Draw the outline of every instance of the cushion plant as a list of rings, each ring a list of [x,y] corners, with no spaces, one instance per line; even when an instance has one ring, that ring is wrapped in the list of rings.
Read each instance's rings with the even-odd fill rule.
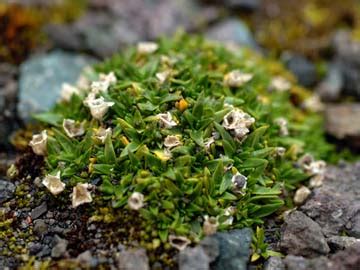
[[[68,194],[72,193],[72,207],[86,207],[99,204],[114,208],[114,215],[126,215],[126,221],[132,223],[137,230],[153,232],[146,242],[156,243],[155,248],[168,242],[179,248],[179,239],[186,244],[197,241],[205,235],[216,231],[260,225],[264,218],[284,206],[285,196],[301,182],[324,172],[311,157],[298,162],[301,156],[308,152],[318,159],[331,159],[333,148],[325,142],[321,128],[322,120],[317,111],[322,105],[305,90],[295,84],[293,78],[279,64],[265,60],[253,52],[230,45],[226,46],[178,33],[173,39],[161,39],[156,43],[145,42],[126,50],[85,72],[77,86],[64,85],[63,99],[49,112],[37,115],[36,118],[46,124],[46,131],[30,144],[42,150],[36,152],[45,155],[47,175],[44,179],[45,186],[52,186],[54,196],[63,197],[65,202],[71,204]],[[46,150],[39,142],[46,143]],[[117,225],[122,227],[121,218]]]

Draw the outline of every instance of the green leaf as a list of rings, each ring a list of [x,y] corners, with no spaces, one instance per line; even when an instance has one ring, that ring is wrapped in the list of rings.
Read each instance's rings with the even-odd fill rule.
[[[228,172],[222,177],[222,181],[219,189],[219,194],[223,194],[232,184],[232,175],[233,177],[232,173]]]
[[[111,136],[109,135],[108,134],[105,140],[105,147],[104,151],[105,159],[107,164],[114,164],[116,160],[116,156],[112,142]]]
[[[213,177],[212,179],[216,186],[220,185],[222,181],[224,172],[224,165],[222,160],[221,158],[218,162],[218,163],[214,172]]]
[[[61,115],[56,113],[48,112],[43,112],[45,113],[40,113],[32,115],[32,116],[34,119],[44,123],[49,124],[55,126],[60,126],[62,121],[65,118]]]
[[[253,148],[258,144],[261,137],[263,137],[266,131],[269,127],[269,125],[265,125],[263,126],[258,128],[252,132],[250,134],[247,138],[245,142],[245,145]]]

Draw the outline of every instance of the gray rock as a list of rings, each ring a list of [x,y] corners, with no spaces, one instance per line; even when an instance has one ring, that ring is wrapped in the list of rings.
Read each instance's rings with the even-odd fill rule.
[[[206,270],[210,269],[210,259],[207,255],[204,250],[201,246],[197,246],[193,248],[189,247],[179,253],[179,258],[178,262],[179,268],[181,270],[195,270],[197,269]]]
[[[207,255],[210,260],[210,262],[214,262],[217,258],[219,255],[219,245],[218,240],[214,237],[205,237],[200,243],[201,246]]]
[[[250,246],[252,239],[252,230],[249,228],[242,229],[237,229],[226,232],[219,232],[212,236],[218,241],[219,247],[219,255],[216,260],[216,261],[212,263],[212,269],[217,270],[223,269],[232,270],[243,270],[247,269],[247,264],[249,259],[250,253]]]
[[[1,204],[13,198],[14,194],[16,188],[14,184],[8,181],[2,180],[0,180],[0,202]]]
[[[351,236],[358,238],[360,238],[360,202],[359,200],[353,203],[353,204],[348,211],[349,212],[349,216],[351,216],[350,220],[348,222],[345,226],[347,230],[348,235]]]
[[[343,230],[345,225],[349,221],[349,216],[347,213],[347,209],[349,206],[348,200],[344,200],[344,198],[339,194],[321,189],[314,190],[314,195],[300,208],[305,214],[311,218],[320,225],[322,231],[327,237],[339,234]]]
[[[325,128],[328,134],[333,136],[338,139],[346,139],[348,143],[354,147],[360,147],[360,121],[358,121],[360,114],[360,103],[347,103],[343,104],[330,104],[326,107],[325,114]]]
[[[37,243],[31,242],[28,245],[28,247],[30,255],[34,255],[41,251],[43,247],[42,247],[41,243]]]
[[[88,267],[94,267],[96,266],[96,262],[95,258],[94,258],[89,250],[83,252],[77,256],[76,260],[80,265]]]
[[[287,255],[283,261],[285,265],[287,270],[325,270],[329,269],[329,265],[330,265],[329,261],[326,257],[322,256],[318,257],[319,258],[307,259],[306,258],[299,256]]]
[[[285,52],[282,56],[282,60],[290,71],[297,77],[299,83],[304,86],[307,87],[311,87],[316,83],[317,79],[316,68],[314,64],[302,56],[300,55],[290,54]]]
[[[343,250],[353,245],[353,244],[360,243],[360,239],[357,239],[353,237],[343,236],[332,236],[328,238],[327,237],[327,242],[332,252],[338,251],[339,250]]]
[[[246,24],[242,21],[238,19],[234,18],[230,18],[216,24],[208,29],[205,34],[207,38],[223,42],[231,42],[252,48],[258,50],[259,48],[254,39],[249,29]]]
[[[280,257],[270,257],[266,262],[264,266],[264,270],[285,270],[285,265],[283,261]]]
[[[33,57],[22,64],[20,68],[19,91],[19,96],[18,111],[19,115],[23,121],[28,121],[32,113],[45,111],[52,107],[58,99],[61,89],[61,87],[64,82],[71,83],[75,83],[83,68],[94,63],[94,59],[86,56],[64,52],[65,51],[55,51],[48,54]]]
[[[45,221],[41,219],[38,219],[34,221],[34,226],[33,230],[35,234],[41,237],[42,236],[46,234],[48,230],[48,226],[45,222]]]
[[[329,270],[352,270],[359,269],[360,261],[360,243],[357,243],[348,248],[343,251],[340,251],[330,257],[331,264],[330,265]]]
[[[67,249],[68,241],[57,236],[55,236],[54,240],[55,244],[52,249],[51,252],[51,257],[54,258],[59,258],[64,257],[67,253]]]
[[[224,0],[224,5],[231,10],[236,9],[247,11],[251,11],[253,12],[257,10],[258,10],[261,5],[261,0]],[[220,2],[219,0],[218,2]]]
[[[344,84],[343,79],[341,68],[337,63],[330,63],[329,65],[329,69],[326,76],[322,82],[317,86],[316,90],[317,94],[321,97],[322,100],[327,101],[335,101],[339,99]]]
[[[31,218],[34,220],[38,218],[47,212],[47,206],[46,202],[44,202],[42,203],[31,211]]]
[[[298,255],[308,257],[315,257],[320,255],[329,253],[330,250],[326,242],[325,238],[319,225],[311,219],[301,212],[295,211],[285,217],[285,221],[283,225],[281,231],[282,229],[280,244],[281,249],[288,254],[294,255]]]
[[[135,269],[140,270],[148,270],[150,269],[149,264],[149,260],[144,249],[135,249],[133,250],[129,250],[120,252],[117,257],[117,266],[119,269],[126,270],[131,270]]]

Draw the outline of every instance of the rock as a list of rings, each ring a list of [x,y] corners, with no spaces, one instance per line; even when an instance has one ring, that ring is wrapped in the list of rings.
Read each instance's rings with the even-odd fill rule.
[[[264,266],[264,270],[285,270],[285,265],[280,257],[270,257],[266,262]]]
[[[30,255],[35,255],[43,249],[41,248],[43,248],[41,244],[39,243],[30,242],[28,246]]]
[[[320,225],[322,232],[327,236],[331,236],[339,234],[343,230],[345,225],[348,221],[349,217],[347,213],[347,208],[349,207],[349,203],[347,200],[343,200],[343,197],[333,192],[327,191],[323,189],[316,189],[314,193],[313,197],[308,200],[305,205],[300,208],[305,214],[311,218]]]
[[[33,230],[35,234],[41,237],[42,236],[46,234],[48,230],[48,227],[44,220],[40,219],[38,219],[34,221],[34,226]]]
[[[343,251],[340,251],[330,257],[331,265],[328,269],[331,270],[351,270],[358,269],[360,264],[360,243],[357,243],[348,248]]]
[[[341,68],[338,63],[331,63],[330,62],[328,71],[326,76],[322,82],[317,86],[316,91],[323,101],[336,101],[340,97],[342,89],[344,84],[343,79]]]
[[[214,238],[218,241],[219,249],[219,255],[216,260],[212,264],[212,269],[217,270],[223,269],[232,270],[243,270],[247,269],[247,264],[249,259],[250,253],[250,246],[252,239],[252,230],[249,228],[242,229],[237,229],[226,232],[220,232],[210,236]]]
[[[219,255],[219,245],[218,240],[214,237],[205,237],[200,243],[201,246],[207,255],[210,260],[210,262],[214,262]]]
[[[188,247],[184,250],[179,253],[178,265],[180,270],[190,270],[197,269],[206,270],[210,269],[210,259],[201,246],[199,246],[192,248]]]
[[[307,259],[306,258],[299,256],[287,255],[283,261],[285,265],[287,270],[328,270],[330,264],[327,258],[323,256],[317,257],[319,258]]]
[[[242,21],[238,19],[234,18],[230,18],[216,24],[208,29],[205,34],[207,38],[223,42],[232,42],[239,45],[246,46],[258,50],[259,48],[254,39],[249,29],[246,24]]]
[[[349,215],[351,217],[347,224],[345,226],[347,232],[349,236],[354,236],[352,237],[360,238],[360,202],[358,201],[352,205],[348,211]]]
[[[305,58],[303,56],[294,54],[284,53],[282,56],[282,60],[290,71],[294,73],[294,74],[297,78],[299,83],[300,84],[306,87],[313,87],[317,80],[317,77],[316,68],[314,64]]]
[[[38,218],[47,212],[47,206],[46,202],[44,202],[42,203],[31,211],[31,218],[34,220]]]
[[[346,141],[350,145],[357,148],[360,148],[360,121],[358,121],[360,114],[360,103],[347,103],[343,104],[330,104],[326,107],[325,114],[325,128],[328,134],[333,136],[338,139]]]
[[[288,254],[294,255],[298,255],[308,257],[313,257],[329,253],[330,250],[327,244],[324,236],[321,230],[320,226],[311,219],[301,212],[295,211],[285,217],[285,221],[282,226],[282,230],[280,244],[281,249]]]
[[[352,34],[348,31],[340,30],[335,35],[333,44],[335,49],[335,57],[340,66],[343,78],[344,83],[343,92],[348,95],[354,96],[360,98],[360,77],[359,73],[360,69],[360,42],[352,38]]]
[[[326,239],[329,246],[333,253],[334,252],[339,250],[343,250],[353,245],[353,244],[360,243],[360,239],[357,239],[353,237],[343,236],[332,236]]]
[[[120,252],[117,257],[117,265],[119,269],[126,270],[131,270],[135,269],[140,270],[148,270],[150,269],[149,264],[149,260],[144,249],[134,249],[132,250],[128,250]]]
[[[77,256],[76,260],[80,265],[88,267],[95,267],[96,265],[96,261],[92,256],[91,252],[88,250],[84,252],[83,252]]]
[[[1,204],[13,198],[14,194],[16,188],[14,184],[8,181],[2,180],[0,180],[0,204]]]
[[[57,236],[55,236],[54,240],[55,244],[52,249],[51,252],[51,257],[54,258],[60,258],[65,256],[67,252],[67,249],[68,241]]]
[[[258,10],[261,5],[261,0],[226,0],[222,2],[226,7],[232,10],[241,10],[254,12],[254,11]],[[219,0],[218,2],[220,2]]]
[[[19,115],[23,121],[28,121],[32,113],[45,111],[51,108],[59,98],[61,87],[64,82],[71,83],[75,83],[83,68],[94,63],[94,59],[92,58],[77,54],[68,53],[63,51],[55,51],[50,53],[34,57],[23,63],[20,68],[19,91],[19,96],[18,111]]]

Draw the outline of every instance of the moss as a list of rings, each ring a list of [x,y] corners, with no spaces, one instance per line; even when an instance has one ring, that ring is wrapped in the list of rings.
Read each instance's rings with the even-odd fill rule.
[[[107,80],[111,80],[110,88],[96,94],[112,106],[100,117],[89,110],[91,99],[84,100],[91,88],[82,89],[79,95],[73,95],[69,101],[60,102],[52,111],[36,116],[48,127],[48,154],[45,159],[47,173],[55,174],[59,170],[67,190],[56,199],[57,203],[69,204],[68,196],[72,186],[79,182],[98,183],[92,206],[83,205],[81,209],[96,209],[91,220],[105,231],[107,241],[131,245],[135,240],[147,249],[152,262],[162,257],[164,264],[173,264],[171,258],[175,251],[169,244],[169,235],[183,235],[197,243],[204,235],[203,225],[206,216],[218,217],[219,230],[256,226],[263,223],[264,218],[284,206],[284,198],[302,182],[308,179],[309,175],[293,165],[303,153],[311,153],[318,158],[335,161],[339,156],[332,146],[325,141],[321,127],[323,119],[314,107],[303,106],[313,96],[307,90],[296,85],[292,76],[279,64],[263,59],[251,51],[240,48],[230,50],[218,44],[179,33],[172,39],[163,39],[158,42],[159,48],[154,52],[140,53],[133,47],[95,67],[97,72],[108,74]],[[64,118],[84,122],[85,133],[71,139],[63,129],[62,122]],[[248,135],[240,136],[237,130],[226,129],[225,120],[231,122],[229,112],[242,115],[241,111],[248,114],[244,116],[248,124],[239,128]],[[289,89],[275,90],[272,81],[279,76],[290,84]],[[239,71],[245,82],[235,86],[229,79],[233,70]],[[281,129],[277,123],[279,117],[287,118],[289,135],[281,135]],[[170,149],[164,140],[170,135],[181,142]],[[131,199],[135,192],[144,194],[144,203],[138,195],[137,206],[132,206]],[[99,139],[96,135],[107,128],[112,128],[111,134]],[[167,71],[168,77],[163,80],[159,73]],[[227,223],[230,214],[234,221]],[[110,72],[114,72],[116,82]],[[98,79],[105,80],[103,74]],[[279,154],[284,147],[285,153]]]

